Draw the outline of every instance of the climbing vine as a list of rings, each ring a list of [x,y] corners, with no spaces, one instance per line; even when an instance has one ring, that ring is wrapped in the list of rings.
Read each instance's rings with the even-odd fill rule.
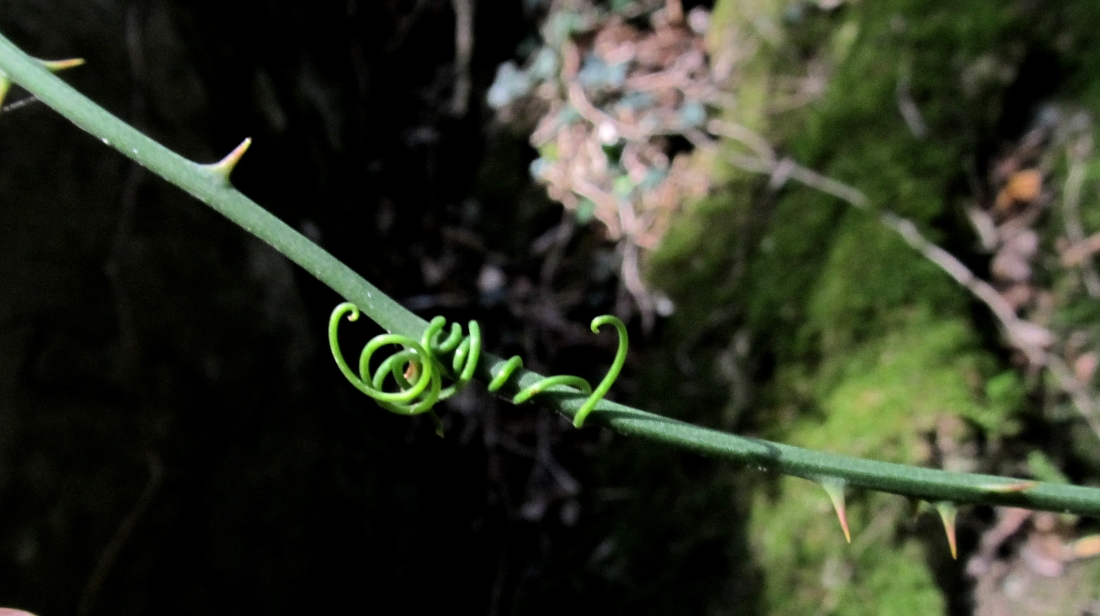
[[[1100,489],[946,471],[874,461],[818,451],[716,431],[648,413],[603,399],[625,360],[627,338],[622,322],[612,316],[599,317],[592,322],[593,332],[610,323],[620,332],[619,350],[611,370],[595,390],[576,377],[545,377],[522,368],[518,357],[507,360],[480,351],[480,328],[472,322],[465,337],[456,323],[443,341],[439,340],[447,322],[439,317],[429,323],[405,309],[333,256],[232,187],[228,177],[251,141],[246,140],[222,160],[213,164],[198,164],[173,152],[129,126],[51,74],[58,64],[34,60],[0,35],[0,95],[14,82],[109,146],[196,197],[260,239],[265,241],[351,302],[338,306],[329,322],[329,334],[337,364],[351,383],[392,412],[409,415],[431,411],[435,403],[476,379],[488,383],[490,390],[520,403],[538,395],[540,402],[571,418],[580,427],[592,412],[601,424],[617,432],[773,472],[804,478],[825,485],[845,529],[844,491],[859,488],[892,493],[932,503],[941,514],[949,539],[954,540],[954,511],[958,503],[981,503],[1100,515]],[[338,322],[346,315],[354,321],[362,311],[389,332],[367,344],[360,356],[358,374],[350,369],[335,341]],[[380,347],[395,344],[403,348],[370,372],[371,358]],[[396,381],[398,392],[384,392],[386,380]]]

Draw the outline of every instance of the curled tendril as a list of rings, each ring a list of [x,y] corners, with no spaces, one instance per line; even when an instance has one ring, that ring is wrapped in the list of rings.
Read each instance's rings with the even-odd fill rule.
[[[337,333],[340,321],[346,314],[349,321],[356,321],[361,313],[354,304],[346,302],[337,306],[330,317],[328,333],[331,351],[340,370],[350,383],[385,409],[395,414],[411,416],[427,412],[431,414],[438,434],[442,435],[441,422],[432,409],[436,402],[453,396],[471,381],[481,354],[481,332],[477,321],[469,321],[468,328],[469,334],[464,337],[460,324],[453,323],[448,334],[442,340],[447,320],[440,315],[431,320],[420,341],[399,334],[382,334],[370,340],[359,355],[358,374],[351,369],[340,350]],[[521,404],[555,386],[574,387],[589,396],[574,416],[574,425],[579,428],[589,414],[609,390],[622,368],[627,354],[628,339],[625,325],[617,317],[606,315],[592,319],[591,328],[595,334],[605,324],[613,324],[619,336],[619,346],[611,368],[595,390],[586,380],[576,376],[559,375],[545,378],[519,391],[512,399],[513,404]],[[494,368],[487,388],[491,393],[500,390],[523,365],[521,357],[515,356]],[[375,351],[390,345],[403,348],[382,360],[372,375],[369,368]],[[388,393],[385,388],[388,379],[395,383],[397,391]],[[445,367],[441,358],[450,354],[452,358],[450,368]],[[445,388],[442,384],[444,377],[451,382]]]
[[[617,378],[625,362],[628,346],[628,337],[625,325],[621,320],[612,315],[605,315],[594,318],[591,324],[592,333],[598,333],[600,327],[605,324],[612,324],[618,333],[619,343],[616,355],[608,372],[597,387],[577,412],[574,417],[574,424],[578,429],[582,426],[585,419],[598,403],[607,393]]]

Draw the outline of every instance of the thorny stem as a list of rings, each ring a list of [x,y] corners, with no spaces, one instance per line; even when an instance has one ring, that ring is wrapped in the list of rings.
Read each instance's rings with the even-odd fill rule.
[[[1100,489],[1028,482],[994,476],[957,473],[875,461],[812,450],[707,429],[604,400],[597,405],[590,418],[624,435],[635,436],[716,458],[815,481],[830,478],[851,486],[899,494],[935,502],[947,501],[1006,505],[1100,516]],[[402,307],[341,262],[232,187],[228,181],[229,164],[210,166],[194,163],[169,150],[124,123],[51,74],[39,63],[0,35],[0,71],[63,116],[133,160],[196,197],[263,241],[268,243],[358,307],[388,331],[419,340],[428,323]],[[553,391],[544,393],[539,401],[573,419],[586,398],[583,394]],[[499,392],[508,397],[544,378],[524,369]],[[490,372],[504,361],[486,353],[474,376],[484,382],[491,378]]]

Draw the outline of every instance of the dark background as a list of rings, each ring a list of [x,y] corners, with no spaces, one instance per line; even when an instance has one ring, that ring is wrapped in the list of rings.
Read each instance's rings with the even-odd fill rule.
[[[443,410],[448,438],[437,439],[428,420],[387,415],[341,380],[323,339],[328,312],[342,299],[223,218],[72,126],[39,103],[0,115],[0,604],[50,614],[251,614],[467,611],[474,613],[557,613],[567,609],[697,614],[716,604],[749,608],[756,586],[743,551],[729,476],[720,489],[679,498],[687,481],[714,485],[716,465],[685,455],[621,443],[595,428],[575,432],[547,410],[501,404],[474,387]],[[63,77],[98,103],[189,159],[214,162],[249,135],[255,142],[234,174],[234,185],[420,314],[479,319],[494,351],[523,353],[530,367],[598,378],[613,352],[610,340],[593,340],[583,323],[614,306],[621,294],[615,278],[591,273],[612,248],[594,226],[576,228],[553,256],[561,261],[551,278],[531,243],[562,225],[563,215],[529,179],[526,138],[493,125],[483,97],[497,67],[537,32],[538,12],[516,1],[478,1],[468,108],[454,113],[454,13],[448,0],[331,2],[12,2],[0,4],[0,31],[32,55],[45,58],[84,57],[88,63]],[[479,292],[478,280],[490,268],[505,274],[504,296]],[[362,341],[375,332],[362,323],[347,328]]]

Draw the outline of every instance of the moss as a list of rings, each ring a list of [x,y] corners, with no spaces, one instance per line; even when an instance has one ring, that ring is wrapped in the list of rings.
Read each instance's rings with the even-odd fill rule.
[[[750,426],[795,444],[904,463],[930,463],[929,433],[964,442],[977,433],[994,440],[1016,432],[1024,397],[1022,380],[988,351],[974,323],[971,299],[955,282],[879,222],[874,210],[889,209],[915,221],[926,235],[940,243],[965,228],[953,204],[970,194],[966,173],[975,142],[994,129],[1006,83],[991,77],[962,78],[968,67],[989,54],[1004,62],[1019,61],[1013,46],[1022,29],[1021,16],[1006,2],[1003,10],[990,10],[988,3],[937,3],[926,0],[852,3],[834,13],[806,13],[800,22],[788,20],[782,37],[753,63],[772,74],[750,73],[749,93],[779,81],[776,75],[806,74],[807,58],[824,58],[833,67],[824,96],[808,107],[780,112],[739,109],[731,119],[757,127],[800,163],[858,188],[867,196],[871,211],[862,211],[822,193],[791,183],[773,193],[742,172],[721,171],[730,180],[727,191],[687,208],[650,262],[651,280],[671,295],[679,310],[668,326],[683,355],[686,346],[703,389],[716,390],[714,379],[730,361],[737,331],[750,333],[755,360],[741,364],[756,375]],[[820,487],[797,479],[765,482],[753,497],[750,537],[765,578],[764,593],[768,613],[900,614],[944,612],[946,602],[924,560],[922,543],[904,535],[905,504],[894,496],[855,496],[849,507],[856,545],[845,544]],[[898,87],[902,76],[928,130],[916,137],[898,110]],[[692,375],[674,371],[672,359],[653,372],[673,373],[654,380],[677,392],[690,391]],[[690,396],[664,407],[681,414]],[[702,411],[715,416],[724,406],[714,400]]]
[[[910,313],[897,328],[860,345],[851,352],[829,357],[817,371],[812,399],[821,412],[791,423],[784,439],[797,445],[910,464],[928,463],[931,452],[925,434],[938,431],[942,437],[966,440],[966,426],[951,420],[963,416],[994,436],[1018,429],[1011,416],[1020,408],[1019,385],[1013,373],[995,373],[996,365],[980,347],[968,324],[964,320],[936,318],[924,310]],[[849,504],[849,518],[853,531],[854,546],[845,545],[823,490],[804,480],[783,479],[770,491],[760,491],[754,502],[752,537],[759,537],[758,553],[766,578],[765,595],[771,613],[825,613],[838,614],[943,613],[943,601],[921,554],[922,548],[915,539],[903,538],[893,547],[890,540],[907,515],[904,500],[888,495],[852,495]],[[806,377],[795,368],[795,375],[780,375],[779,383]],[[996,396],[987,395],[988,389],[999,390]]]
[[[925,562],[924,545],[912,538],[895,536],[893,518],[901,514],[904,503],[884,495],[875,495],[849,503],[849,519],[855,531],[852,545],[846,543],[830,506],[819,486],[801,479],[785,478],[779,481],[774,494],[759,492],[755,495],[753,523],[750,530],[765,577],[764,593],[770,614],[813,614],[880,615],[935,614],[944,612],[944,600]]]
[[[830,358],[819,371],[817,399],[821,402],[823,420],[801,422],[791,433],[792,440],[810,447],[830,449],[838,443],[845,443],[845,453],[907,463],[924,463],[928,457],[918,452],[926,449],[924,432],[934,430],[937,419],[944,417],[962,417],[982,426],[989,435],[996,436],[1017,429],[1010,417],[1019,406],[1020,399],[992,401],[985,396],[986,377],[997,364],[976,345],[977,340],[966,322],[956,319],[933,318],[926,313],[918,313],[896,330],[862,345],[855,352]]]

